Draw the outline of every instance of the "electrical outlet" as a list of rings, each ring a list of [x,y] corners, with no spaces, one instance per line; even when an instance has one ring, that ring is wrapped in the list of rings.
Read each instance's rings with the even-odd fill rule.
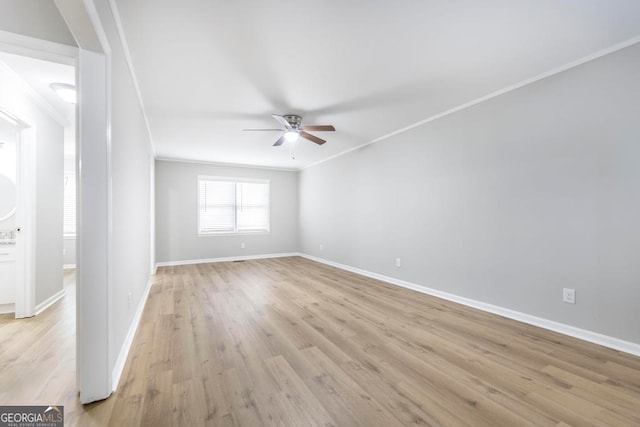
[[[324,248],[323,244],[320,244],[319,246],[319,250],[322,251]]]
[[[396,258],[396,262],[395,263],[396,267],[401,267],[401,260],[400,258]]]
[[[245,244],[246,243],[242,242],[241,241],[240,246],[243,250],[245,248]]]
[[[577,303],[576,302],[576,300],[575,289],[565,288],[563,288],[563,302],[573,304]]]

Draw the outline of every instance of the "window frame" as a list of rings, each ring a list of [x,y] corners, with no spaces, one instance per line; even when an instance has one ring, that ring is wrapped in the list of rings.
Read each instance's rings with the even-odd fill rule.
[[[225,236],[242,235],[268,235],[271,231],[271,191],[269,179],[259,179],[239,177],[211,176],[209,175],[197,175],[196,197],[197,237],[204,237]],[[239,183],[246,183],[267,184],[267,230],[247,231],[237,231],[238,227],[238,219],[237,212],[238,208],[237,197],[234,203],[234,231],[213,231],[205,232],[201,231],[200,198],[200,186],[202,181],[208,181],[231,182],[235,185]],[[236,188],[236,196],[237,194],[237,186]]]

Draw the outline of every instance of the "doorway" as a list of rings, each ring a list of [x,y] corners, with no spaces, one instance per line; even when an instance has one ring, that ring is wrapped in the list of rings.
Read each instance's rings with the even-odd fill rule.
[[[58,101],[51,84],[62,80],[69,85],[75,82],[75,66],[20,55],[0,52],[0,142],[4,142],[0,150],[0,209],[3,213],[0,224],[0,254],[7,253],[7,262],[1,263],[0,275],[3,286],[0,296],[10,298],[3,307],[12,313],[0,315],[0,328],[3,332],[3,345],[0,357],[4,369],[0,381],[11,393],[0,393],[0,404],[39,404],[58,401],[57,396],[63,396],[67,406],[78,405],[76,377],[77,367],[75,354],[76,338],[75,280],[71,275],[63,276],[64,207],[64,169],[75,171],[75,105]],[[67,234],[75,233],[75,227],[66,227]],[[75,185],[69,185],[69,191],[75,191]],[[75,180],[75,173],[67,176]]]
[[[15,176],[16,202],[15,214],[6,225],[14,229],[5,232],[7,237],[5,246],[14,250],[3,251],[11,253],[14,260],[14,300],[16,318],[31,317],[44,311],[64,296],[63,279],[63,230],[64,156],[67,147],[75,148],[75,105],[62,99],[54,89],[61,84],[71,87],[75,82],[75,67],[67,63],[46,60],[14,53],[0,52],[0,106],[6,121],[13,126],[13,134],[17,136],[15,146],[14,168],[4,168]],[[70,141],[65,145],[65,136],[68,132]]]
[[[0,106],[1,131],[3,143],[0,149],[0,178],[5,196],[2,220],[0,224],[0,269],[4,275],[1,284],[2,305],[0,307],[3,313],[14,313],[15,318],[32,317],[35,312],[35,269],[34,258],[36,217],[35,212],[35,146],[33,130],[27,122],[6,109],[7,102],[3,102]]]
[[[17,179],[17,142],[18,130],[17,123],[5,113],[0,113],[0,314],[15,312],[16,294],[16,287],[23,284],[18,283],[18,278],[16,262],[17,225],[16,220],[16,214],[18,198]]]

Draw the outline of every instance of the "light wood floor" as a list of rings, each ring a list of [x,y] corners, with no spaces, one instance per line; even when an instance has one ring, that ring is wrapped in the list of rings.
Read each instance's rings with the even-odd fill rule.
[[[46,405],[65,404],[65,412],[81,409],[77,396],[75,381],[75,270],[65,270],[64,281],[65,297],[36,317],[16,320],[13,314],[0,314],[0,405]]]
[[[55,375],[31,393],[52,399],[40,391],[56,383],[63,404],[69,425],[196,426],[322,425],[357,426],[432,425],[455,426],[640,425],[640,358],[618,352],[298,258],[275,259],[161,268],[157,275],[117,393],[103,402],[80,408],[69,384],[60,384]],[[35,365],[66,365],[69,358],[61,352],[43,349],[41,342],[27,361],[13,363],[13,374],[2,370],[0,404],[15,403],[15,396],[29,396],[29,390],[5,390],[6,385],[31,374]],[[14,322],[1,318],[0,331],[4,342],[7,329],[19,340]],[[13,348],[2,344],[0,358],[3,368]],[[45,336],[58,326],[48,326]]]

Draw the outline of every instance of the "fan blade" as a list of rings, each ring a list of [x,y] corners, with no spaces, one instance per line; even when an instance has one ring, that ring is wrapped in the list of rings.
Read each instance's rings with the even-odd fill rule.
[[[284,129],[277,129],[273,128],[275,129],[243,129],[243,131],[282,131],[283,133]]]
[[[335,127],[331,125],[305,125],[301,127],[302,130],[309,131],[335,131]]]
[[[286,119],[282,116],[274,114],[271,116],[287,129],[291,129],[291,126]]]
[[[279,146],[283,144],[286,140],[283,134],[273,145],[274,146]]]
[[[320,145],[324,144],[326,141],[322,139],[308,133],[304,131],[300,131],[299,134],[300,136],[317,144]]]

